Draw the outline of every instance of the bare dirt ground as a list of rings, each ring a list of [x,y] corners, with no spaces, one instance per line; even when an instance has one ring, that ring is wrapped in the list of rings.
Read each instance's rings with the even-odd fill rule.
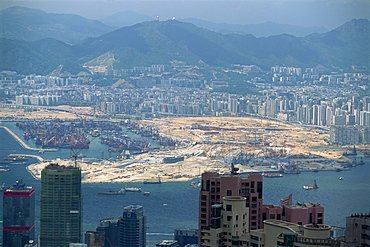
[[[221,173],[229,171],[230,165],[228,158],[236,156],[241,153],[246,154],[250,161],[243,164],[234,163],[242,172],[263,172],[278,171],[272,166],[275,159],[288,159],[296,163],[304,170],[333,170],[332,162],[348,162],[347,158],[341,155],[344,151],[348,151],[351,147],[331,146],[328,141],[330,138],[327,129],[311,128],[263,119],[243,117],[187,117],[185,118],[164,118],[138,121],[140,124],[154,126],[160,130],[161,135],[173,138],[181,141],[182,145],[173,149],[159,150],[134,156],[127,160],[114,161],[102,161],[92,164],[79,162],[83,175],[83,182],[126,182],[154,180],[159,176],[162,181],[181,181],[194,179],[205,171],[213,170]],[[52,118],[69,119],[76,119],[81,118],[80,113],[92,112],[92,108],[73,108],[74,113],[65,113],[43,110],[32,112],[25,112],[20,109],[8,109],[0,108],[0,117],[48,119]],[[29,171],[36,177],[40,178],[40,172],[49,162],[34,164],[28,167]],[[179,155],[184,156],[184,161],[168,164],[163,163],[163,157]],[[57,160],[53,162],[65,165],[73,165],[73,160]],[[83,117],[87,119],[93,119],[93,117]],[[70,106],[60,106],[65,108]],[[359,147],[365,149],[369,147]]]

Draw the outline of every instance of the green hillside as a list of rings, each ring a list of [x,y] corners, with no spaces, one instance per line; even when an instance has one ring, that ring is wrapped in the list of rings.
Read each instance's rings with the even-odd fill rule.
[[[148,66],[152,64],[169,64],[173,61],[181,61],[188,65],[197,65],[200,61],[210,66],[220,66],[227,67],[232,64],[257,65],[265,69],[278,65],[303,67],[311,67],[320,64],[329,68],[335,67],[348,68],[352,65],[364,65],[370,67],[369,50],[369,20],[353,20],[336,29],[324,34],[316,34],[301,38],[289,35],[279,35],[262,38],[257,38],[251,35],[239,35],[235,34],[223,35],[203,28],[199,28],[192,24],[171,20],[162,22],[156,21],[144,22],[136,25],[119,29],[102,35],[96,38],[89,38],[78,44],[71,46],[53,39],[46,39],[34,42],[16,41],[3,38],[1,49],[3,56],[0,69],[14,70],[20,73],[49,73],[62,64],[63,70],[75,73],[83,70],[82,65],[93,60],[94,64],[104,60],[104,54],[110,54],[110,65],[117,69],[138,66]]]

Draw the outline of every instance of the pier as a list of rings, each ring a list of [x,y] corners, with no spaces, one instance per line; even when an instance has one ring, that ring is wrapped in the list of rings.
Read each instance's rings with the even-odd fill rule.
[[[33,148],[29,147],[26,143],[13,132],[7,127],[3,126],[0,126],[2,128],[6,130],[9,134],[13,136],[18,143],[24,148],[26,149],[33,150],[41,152],[50,151],[57,151],[57,149],[45,149]]]

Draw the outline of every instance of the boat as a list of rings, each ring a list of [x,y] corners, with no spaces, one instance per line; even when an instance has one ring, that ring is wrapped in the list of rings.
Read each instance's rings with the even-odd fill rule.
[[[126,192],[141,192],[141,188],[135,187],[126,187],[122,189]]]
[[[26,162],[14,162],[10,164],[14,165],[25,165],[28,163]]]
[[[300,174],[300,170],[298,169],[284,169],[283,172],[285,174]]]
[[[190,185],[190,186],[197,187],[201,187],[201,182],[192,182]]]
[[[339,177],[339,180],[343,180],[345,178],[343,177]]]
[[[161,181],[159,176],[157,181],[145,181],[142,183],[147,184],[161,184]]]
[[[143,192],[143,195],[150,195],[150,192]]]
[[[364,165],[365,163],[362,158],[361,156],[361,159],[359,163],[357,164],[360,165]]]
[[[28,158],[27,158],[20,156],[8,156],[10,157],[5,157],[4,160],[9,161],[28,161]]]
[[[104,192],[97,192],[97,194],[101,194],[112,195],[123,195],[127,192],[123,189],[118,190],[112,189],[109,190]]]
[[[266,177],[274,178],[277,177],[283,177],[283,174],[277,173],[262,173],[263,176]]]
[[[0,187],[0,191],[4,191],[8,189],[5,185],[5,183],[3,183]]]
[[[0,161],[0,164],[10,164],[12,162],[10,161]]]
[[[315,179],[314,182],[313,186],[308,185],[304,185],[303,188],[306,190],[314,189],[318,189],[320,187],[318,187]]]
[[[343,152],[343,154],[341,155],[346,156],[353,156],[357,155],[356,147],[354,145],[352,152]]]

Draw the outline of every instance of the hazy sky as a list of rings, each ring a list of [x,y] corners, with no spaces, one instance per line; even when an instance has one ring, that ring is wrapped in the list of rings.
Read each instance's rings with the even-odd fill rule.
[[[291,24],[305,26],[324,26],[329,29],[335,28],[354,18],[358,19],[363,18],[370,19],[370,0],[246,0],[242,1],[238,0],[210,0],[206,1],[190,0],[166,0],[162,1],[154,0],[80,0],[73,1],[69,0],[0,0],[0,8],[5,8],[18,5],[43,10],[49,13],[69,13],[78,14],[91,19],[100,19],[121,11],[130,10],[153,17],[159,16],[160,20],[166,20],[175,16],[177,19],[190,17],[202,19],[214,22],[223,22],[233,24],[256,24],[271,21],[283,24]]]

